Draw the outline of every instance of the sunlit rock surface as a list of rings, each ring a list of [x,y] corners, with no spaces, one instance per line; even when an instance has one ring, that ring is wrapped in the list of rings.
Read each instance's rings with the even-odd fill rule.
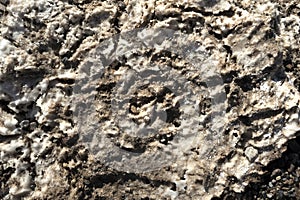
[[[100,1],[86,0],[63,1],[49,0],[0,0],[0,195],[0,199],[210,199],[299,199],[300,153],[299,95],[300,89],[300,16],[299,1],[224,1],[220,0],[184,1]],[[171,30],[169,40],[166,35],[155,37],[160,30]]]

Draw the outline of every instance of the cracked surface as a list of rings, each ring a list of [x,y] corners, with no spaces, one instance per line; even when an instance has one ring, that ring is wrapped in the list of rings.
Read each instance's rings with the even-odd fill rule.
[[[101,2],[90,0],[59,1],[53,0],[31,0],[24,2],[20,0],[0,0],[0,184],[0,199],[7,199],[177,199],[299,199],[299,189],[300,157],[299,124],[300,60],[299,61],[300,8],[297,1],[238,1],[230,0],[196,1],[107,1]],[[200,45],[216,61],[215,66],[222,79],[226,97],[224,112],[224,131],[218,133],[222,142],[210,158],[202,156],[205,149],[205,139],[195,146],[190,146],[180,160],[150,172],[124,172],[110,167],[96,157],[82,141],[82,133],[78,131],[72,101],[82,66],[91,56],[90,52],[102,42],[111,37],[138,28],[167,28],[181,32]],[[109,112],[112,105],[109,100],[115,97],[114,88],[119,88],[117,74],[126,75],[131,66],[134,70],[138,62],[146,62],[149,57],[152,63],[165,64],[180,72],[189,71],[189,66],[185,59],[165,51],[157,50],[135,55],[127,59],[112,63],[97,84],[96,95],[99,121],[105,123],[114,116]],[[183,123],[180,117],[180,106],[176,105],[174,92],[165,91],[163,84],[153,84],[135,91],[136,98],[130,98],[130,117],[137,123],[149,123],[151,112],[166,111],[166,116],[157,114],[165,119],[173,128]],[[172,142],[176,135],[165,133],[156,137],[151,136],[146,139],[122,138],[114,135],[115,143],[128,150],[144,152],[154,140],[162,146]],[[203,123],[204,131],[211,124],[209,117],[214,106],[211,102],[211,97],[204,92],[198,99],[199,120]],[[186,75],[187,82],[199,87],[205,88],[201,77]],[[140,110],[146,110],[147,105],[160,107],[145,114]]]

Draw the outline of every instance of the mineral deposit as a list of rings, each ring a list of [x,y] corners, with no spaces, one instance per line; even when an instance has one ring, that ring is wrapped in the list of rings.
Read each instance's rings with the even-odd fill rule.
[[[259,0],[255,1],[241,0],[126,0],[122,1],[72,0],[0,0],[0,199],[196,199],[300,199],[300,106],[300,5],[299,0]]]

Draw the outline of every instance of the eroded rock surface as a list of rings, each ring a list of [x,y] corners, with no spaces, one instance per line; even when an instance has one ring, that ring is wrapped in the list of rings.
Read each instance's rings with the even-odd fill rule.
[[[300,63],[299,59],[300,31],[300,7],[298,1],[226,1],[220,0],[206,1],[106,1],[102,2],[90,0],[59,1],[53,0],[0,0],[0,159],[0,199],[210,199],[299,199],[300,151],[299,121]],[[196,68],[185,57],[170,52],[170,46],[158,45],[150,48],[136,47],[141,49],[116,58],[97,75],[99,62],[97,48],[101,50],[103,43],[126,33],[144,29],[155,30],[170,29],[186,36],[186,44],[190,41],[198,45],[201,51],[192,51],[185,55],[190,56],[203,52],[203,69]],[[134,167],[110,165],[98,155],[106,148],[110,149],[110,144],[126,151],[145,155],[153,151],[159,152],[168,147],[177,155],[173,162],[163,163],[158,156],[155,170],[141,171],[135,169],[144,163],[138,159]],[[183,136],[198,133],[188,145],[178,138],[182,125],[194,131],[184,132]],[[211,132],[215,116],[222,116],[222,127]],[[146,137],[136,137],[141,124],[148,125]],[[164,77],[175,77],[179,82],[157,81],[153,75]],[[188,96],[194,109],[184,106],[181,95]],[[98,135],[109,139],[109,144],[91,140]],[[213,66],[215,75],[213,80],[204,74]],[[123,118],[137,125],[137,129],[122,122]],[[94,107],[84,107],[87,100],[92,98]],[[137,43],[138,37],[127,37],[126,41],[132,40],[129,44]],[[197,113],[191,119],[183,113]],[[91,129],[91,120],[95,120],[96,129]],[[221,99],[223,93],[227,98],[219,102],[211,101]],[[223,81],[214,85],[217,76]],[[184,147],[184,151],[176,151],[178,146]],[[92,131],[96,132],[91,138],[87,135]],[[174,87],[179,83],[187,88]],[[161,130],[152,135],[151,130]],[[81,113],[76,110],[80,103]],[[116,126],[114,122],[118,122],[123,127]],[[102,145],[99,152],[97,144]],[[96,76],[85,76],[90,73]],[[134,71],[140,73],[136,77]]]

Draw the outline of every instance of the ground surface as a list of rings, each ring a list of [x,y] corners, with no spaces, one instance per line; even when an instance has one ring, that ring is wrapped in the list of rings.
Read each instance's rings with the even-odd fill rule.
[[[300,199],[300,112],[299,108],[300,76],[300,1],[233,1],[214,0],[170,1],[146,1],[42,0],[0,0],[0,199],[205,199]]]

